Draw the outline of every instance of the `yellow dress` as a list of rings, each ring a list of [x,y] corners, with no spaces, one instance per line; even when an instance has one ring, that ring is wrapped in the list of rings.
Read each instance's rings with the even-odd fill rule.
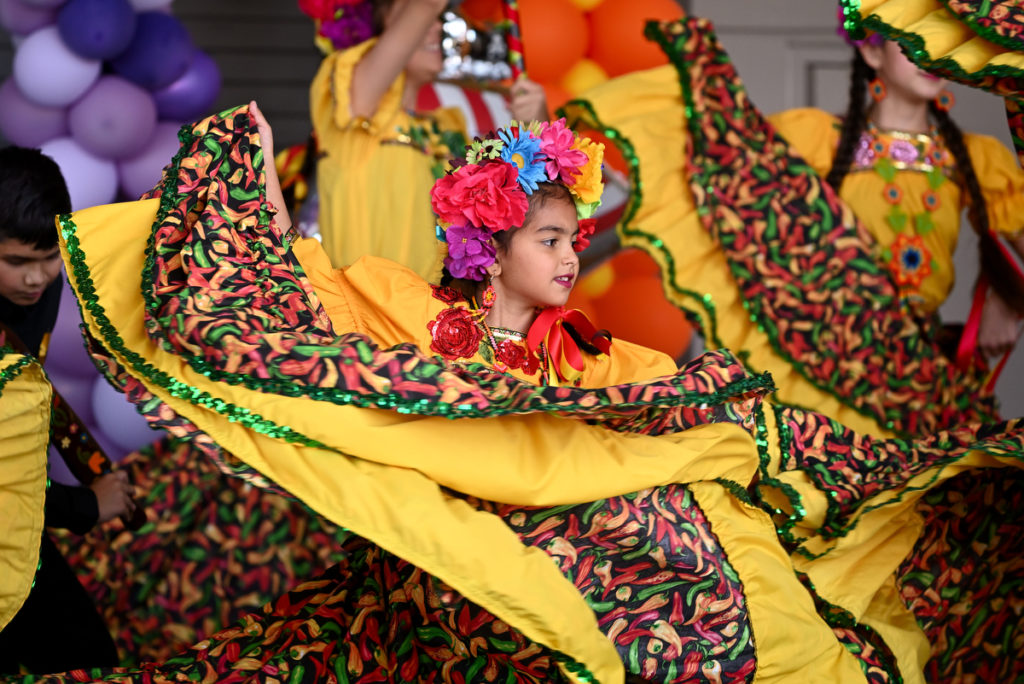
[[[375,43],[375,39],[325,57],[312,83],[310,94],[311,117],[321,156],[316,171],[320,206],[319,221],[321,236],[333,264],[351,264],[363,254],[384,257],[406,265],[428,280],[440,277],[441,245],[435,237],[429,192],[439,171],[450,156],[449,145],[464,136],[465,122],[458,108],[443,108],[423,116],[410,114],[401,106],[405,77],[401,74],[383,96],[374,115],[368,119],[352,117],[349,98],[353,69]]]
[[[953,256],[960,232],[961,217],[969,198],[958,182],[954,160],[935,135],[910,135],[897,132],[882,131],[865,135],[839,194],[881,247],[880,258],[904,284],[903,293],[922,313],[931,314],[944,302],[954,284]],[[1013,155],[997,140],[988,136],[965,134],[964,139],[984,197],[991,229],[1008,236],[1018,236],[1024,227],[1024,174]],[[831,168],[839,138],[839,119],[824,111],[810,108],[791,110],[767,117],[770,122],[823,179]],[[892,165],[892,181],[887,181],[878,165]]]
[[[3,514],[0,518],[0,631],[17,613],[30,593],[39,558],[40,540],[43,533],[45,496],[47,483],[47,452],[49,443],[50,410],[52,389],[39,363],[34,359],[0,348],[0,510]]]
[[[370,257],[337,271],[315,240],[288,245],[264,208],[262,175],[234,175],[230,164],[207,177],[211,148],[245,167],[256,134],[244,109],[197,123],[162,198],[85,210],[60,220],[62,252],[87,325],[117,382],[154,422],[197,435],[201,444],[218,446],[226,466],[263,486],[276,485],[371,545],[399,562],[387,568],[425,573],[426,584],[387,585],[387,604],[434,607],[455,592],[531,643],[520,655],[529,660],[544,646],[569,680],[623,681],[624,669],[683,677],[691,665],[711,675],[743,671],[764,682],[866,680],[858,658],[882,654],[878,647],[843,648],[855,624],[869,624],[895,653],[905,682],[919,682],[928,645],[907,611],[893,598],[892,573],[918,537],[912,502],[928,487],[968,465],[997,465],[1020,439],[1015,431],[975,445],[973,431],[941,436],[923,447],[865,440],[822,418],[774,408],[761,400],[770,384],[725,356],[713,354],[683,371],[651,379],[672,369],[665,355],[615,340],[608,359],[588,364],[582,388],[535,386],[531,373],[495,373],[472,338],[465,357],[446,361],[435,354],[440,318],[464,305],[400,265]],[[373,612],[376,599],[367,593],[354,622],[310,629],[316,648],[296,650],[258,620],[192,648],[197,664],[240,672],[272,665],[281,677],[331,648],[347,655],[349,667],[385,667],[389,656],[359,661],[364,646],[347,638],[369,629],[379,640],[390,633]],[[813,467],[790,472],[795,460],[822,461],[826,480],[833,480],[833,448],[873,458],[891,450],[910,459],[914,472],[895,472],[877,497],[848,499],[859,478],[874,476],[853,462],[840,464],[853,472],[830,494]],[[748,488],[759,470],[764,489],[778,488],[777,515],[794,514],[791,532],[811,537],[802,545],[811,555],[791,558],[778,540],[772,517],[749,500]],[[350,585],[316,580],[299,589],[340,611]],[[693,500],[681,509],[657,507],[640,523],[626,510],[666,491]],[[721,629],[722,639],[681,662],[693,626]],[[489,641],[431,651],[416,663],[490,650]],[[674,575],[678,554],[693,559],[695,573],[722,568],[710,583]],[[578,526],[560,527],[575,507],[601,513]],[[268,608],[268,626],[294,602],[289,597]],[[122,287],[141,272],[151,279],[143,290]],[[831,522],[850,527],[837,536],[816,536]],[[611,558],[623,558],[637,568],[611,572]],[[465,629],[474,619],[453,616],[446,629]],[[183,659],[159,671],[169,677],[190,665]],[[257,639],[260,657],[233,659],[248,648]],[[818,594],[812,594],[793,570],[803,570]],[[626,629],[632,620],[651,620],[649,629]],[[232,193],[223,192],[222,173],[232,178]],[[623,534],[603,547],[608,531]],[[600,539],[598,557],[586,544]],[[842,618],[828,624],[819,613]]]

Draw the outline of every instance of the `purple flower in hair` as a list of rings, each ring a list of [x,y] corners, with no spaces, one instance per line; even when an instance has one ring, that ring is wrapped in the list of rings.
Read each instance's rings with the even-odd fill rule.
[[[486,270],[495,260],[496,250],[490,240],[491,234],[486,230],[472,226],[453,225],[446,230],[446,239],[448,246],[448,254],[443,263],[452,276],[456,278],[482,281],[486,274]]]
[[[856,40],[852,39],[846,28],[845,23],[844,11],[842,7],[837,7],[837,20],[838,22],[836,32],[847,44],[853,47],[859,46],[865,44],[876,45],[880,45],[885,41],[881,34],[871,32],[867,32],[863,39]]]
[[[343,50],[366,41],[374,36],[373,19],[373,3],[364,1],[356,3],[342,5],[334,19],[323,21],[320,27],[320,34],[330,40],[335,49]]]

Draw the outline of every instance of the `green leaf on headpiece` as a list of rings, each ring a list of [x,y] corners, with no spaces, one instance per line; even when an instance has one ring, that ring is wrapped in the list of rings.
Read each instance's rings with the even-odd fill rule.
[[[576,199],[575,203],[577,212],[577,218],[580,220],[592,218],[593,215],[600,205],[600,201],[596,201],[591,203],[583,203]]]

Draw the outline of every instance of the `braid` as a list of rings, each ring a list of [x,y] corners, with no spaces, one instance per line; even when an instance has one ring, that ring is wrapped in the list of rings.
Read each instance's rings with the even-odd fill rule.
[[[839,142],[833,164],[826,178],[826,182],[838,193],[840,187],[850,168],[859,139],[866,127],[866,109],[865,102],[866,84],[875,77],[874,71],[864,60],[859,50],[854,50],[851,72],[848,109],[843,119]]]
[[[1005,258],[990,231],[987,206],[961,131],[948,113],[939,109],[932,102],[929,109],[937,124],[944,141],[954,158],[958,173],[970,198],[969,215],[971,226],[978,235],[980,258],[980,274],[986,275],[993,290],[1017,313],[1024,315],[1024,280]]]

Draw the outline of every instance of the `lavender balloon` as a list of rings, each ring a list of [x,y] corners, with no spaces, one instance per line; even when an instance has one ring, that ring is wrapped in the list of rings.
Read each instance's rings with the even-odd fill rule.
[[[160,118],[188,122],[193,121],[209,113],[213,106],[221,89],[222,82],[220,70],[215,61],[204,52],[197,50],[193,55],[190,65],[183,75],[168,86],[157,91],[153,95]]]
[[[92,407],[96,425],[117,447],[125,452],[130,452],[152,443],[161,437],[161,434],[148,427],[148,423],[135,409],[123,394],[115,389],[103,378],[97,378],[93,386]],[[108,454],[113,458],[115,454]]]
[[[45,364],[47,371],[72,379],[86,380],[91,391],[92,382],[99,374],[84,345],[84,341],[79,328],[82,322],[77,302],[70,286],[65,278],[62,291],[59,312],[51,337]],[[79,409],[78,404],[72,404],[72,408]]]
[[[69,131],[67,111],[63,108],[44,107],[36,104],[26,98],[17,87],[12,77],[0,84],[0,133],[12,143],[26,147],[37,147],[50,140],[68,135]]]
[[[143,151],[133,158],[120,161],[117,165],[121,191],[126,198],[136,199],[154,187],[160,180],[163,168],[170,163],[180,146],[177,135],[180,125],[174,122],[159,122],[156,127],[149,143]]]
[[[48,26],[37,31],[25,38],[15,53],[13,68],[14,78],[21,92],[30,100],[42,106],[67,106],[83,95],[93,84],[100,74],[101,64],[100,60],[87,60],[70,51],[61,39],[56,26]]]
[[[69,0],[67,4],[61,8],[57,16],[57,24],[61,37],[71,50],[83,57],[94,59],[109,59],[124,51],[129,45],[135,30],[136,22],[135,12],[128,0]]]
[[[56,16],[56,11],[50,8],[33,6],[25,3],[20,0],[0,0],[0,25],[12,34],[21,35],[26,35],[52,23]]]
[[[157,122],[156,107],[149,93],[131,82],[116,76],[105,76],[100,78],[94,87],[69,110],[69,123],[72,136],[85,150],[99,157],[109,159],[121,159],[136,155],[146,146]]]
[[[22,0],[25,4],[41,8],[57,8],[64,4],[67,0]]]
[[[115,199],[117,188],[117,171],[114,162],[96,157],[81,147],[74,139],[65,137],[46,142],[41,148],[42,152],[55,160],[59,166],[68,186],[73,210],[78,210],[92,206],[110,203]]]
[[[166,87],[182,76],[188,68],[194,49],[186,29],[175,17],[159,12],[146,12],[138,14],[135,32],[129,45],[123,52],[112,59],[110,63],[116,73],[145,88],[152,91]]]

